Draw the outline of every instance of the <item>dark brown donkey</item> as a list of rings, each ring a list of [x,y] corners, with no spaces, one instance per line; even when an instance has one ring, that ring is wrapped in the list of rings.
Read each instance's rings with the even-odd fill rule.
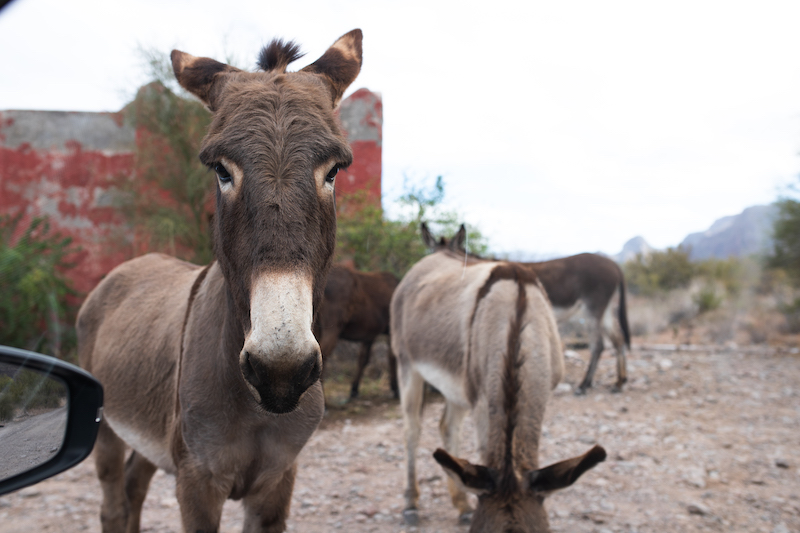
[[[334,178],[338,169],[349,165],[353,156],[334,116],[334,109],[360,69],[362,34],[357,29],[341,37],[315,62],[298,72],[286,73],[286,67],[300,56],[297,45],[276,40],[262,50],[258,63],[263,71],[248,73],[216,61],[172,51],[172,64],[179,83],[209,106],[214,116],[201,148],[200,159],[216,172],[216,212],[213,225],[216,261],[202,268],[161,254],[150,254],[119,265],[93,290],[81,308],[77,321],[80,364],[101,380],[105,390],[105,409],[95,449],[96,468],[103,490],[101,520],[104,532],[139,531],[141,507],[156,468],[173,473],[185,532],[217,532],[225,499],[243,500],[246,532],[284,531],[296,469],[296,457],[320,421],[325,409],[319,379],[322,361],[319,347],[312,333],[313,309],[320,304],[335,242]],[[125,462],[126,443],[134,450]]]
[[[315,321],[315,331],[324,360],[332,354],[339,339],[361,343],[358,359],[358,369],[351,386],[351,398],[357,397],[360,383],[364,370],[370,359],[371,349],[376,337],[389,334],[389,310],[392,294],[399,281],[394,275],[388,272],[361,272],[344,265],[334,265],[329,272],[326,284],[323,303]],[[396,364],[390,347],[388,355],[390,385],[395,397],[399,396],[396,375]]]
[[[576,390],[576,394],[584,394],[587,388],[591,387],[596,368],[604,347],[604,337],[608,337],[615,350],[617,361],[617,381],[612,390],[619,393],[627,379],[625,348],[630,349],[630,336],[627,318],[625,281],[620,267],[612,260],[596,254],[585,253],[563,258],[542,262],[523,263],[535,271],[544,287],[555,310],[559,322],[565,321],[583,305],[593,320],[591,326],[591,355],[589,365],[584,379]],[[616,316],[613,312],[612,299],[617,291],[619,295]]]
[[[466,235],[463,225],[452,241],[435,241],[423,224],[423,238],[435,251],[415,264],[405,276],[393,295],[391,310],[392,345],[397,356],[407,455],[406,523],[417,524],[419,491],[415,469],[424,382],[434,385],[445,396],[446,404],[440,427],[445,449],[436,450],[434,457],[450,476],[449,485],[452,500],[465,521],[471,510],[464,491],[471,491],[479,496],[470,531],[490,533],[528,533],[549,531],[544,499],[550,492],[571,485],[579,476],[607,457],[605,451],[598,445],[584,455],[542,468],[538,467],[538,451],[545,408],[552,388],[561,380],[564,371],[563,352],[552,308],[534,272],[518,263],[482,260],[465,256],[462,245]],[[458,458],[461,423],[466,413],[471,411],[476,427],[480,466]]]

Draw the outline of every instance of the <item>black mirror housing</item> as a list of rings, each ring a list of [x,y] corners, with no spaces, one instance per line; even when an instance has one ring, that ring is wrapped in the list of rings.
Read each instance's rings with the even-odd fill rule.
[[[52,357],[16,348],[0,346],[0,363],[7,363],[58,378],[66,384],[68,391],[68,400],[67,423],[63,443],[56,455],[38,466],[5,479],[0,479],[0,495],[29,486],[61,472],[77,464],[89,455],[93,448],[102,414],[103,392],[101,384],[91,374],[76,366]]]

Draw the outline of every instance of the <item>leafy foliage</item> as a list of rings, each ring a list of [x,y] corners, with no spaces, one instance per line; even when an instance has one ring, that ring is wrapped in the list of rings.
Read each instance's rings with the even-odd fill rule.
[[[211,201],[214,183],[213,175],[198,159],[199,148],[211,119],[210,112],[198,101],[188,96],[175,82],[168,57],[160,52],[141,50],[152,82],[140,89],[133,100],[125,109],[126,119],[137,128],[137,146],[133,179],[121,178],[118,183],[121,190],[118,206],[136,233],[137,252],[160,251],[202,264],[210,262],[213,256],[209,224],[213,211]]]
[[[710,258],[694,263],[694,271],[693,276],[705,278],[708,282],[715,281],[720,283],[725,287],[725,292],[731,295],[735,295],[740,292],[753,266],[753,259],[730,257],[725,259]]]
[[[75,308],[69,302],[76,294],[70,286],[63,272],[73,266],[68,260],[69,255],[79,250],[72,246],[71,238],[52,233],[47,218],[34,218],[18,239],[14,239],[22,219],[22,214],[15,216],[0,216],[0,344],[16,347],[63,357],[74,345],[74,334],[71,326]]]
[[[792,283],[796,286],[800,286],[800,201],[787,197],[778,200],[779,213],[773,227],[774,248],[772,254],[768,256],[766,262],[768,267],[782,269],[787,273]]]
[[[654,251],[645,257],[641,254],[637,254],[636,258],[627,262],[623,267],[626,280],[631,292],[646,295],[652,295],[660,291],[667,291],[688,286],[694,274],[694,268],[689,259],[689,251],[680,246],[676,248],[668,248],[664,251]]]
[[[714,310],[720,307],[723,301],[722,296],[717,293],[716,284],[708,282],[691,298],[697,307],[699,314]]]
[[[420,223],[426,221],[433,231],[448,236],[455,234],[461,222],[459,216],[455,211],[443,209],[441,205],[445,195],[443,178],[439,176],[431,188],[405,186],[407,191],[399,200],[402,213],[396,220],[388,219],[381,207],[370,202],[366,194],[362,192],[338,199],[337,246],[336,261],[351,260],[357,269],[368,271],[389,271],[401,278],[413,264],[426,255],[428,251],[421,240]],[[468,232],[467,244],[470,252],[481,255],[487,252],[486,241],[479,231],[474,228]]]

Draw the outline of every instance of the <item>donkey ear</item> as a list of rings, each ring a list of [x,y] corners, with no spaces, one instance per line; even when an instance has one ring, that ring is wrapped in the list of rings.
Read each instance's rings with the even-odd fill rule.
[[[473,493],[479,495],[495,490],[495,477],[490,469],[481,465],[475,465],[465,460],[451,456],[448,452],[439,447],[433,454],[435,460],[442,466],[445,471],[456,483],[461,485],[462,489]]]
[[[466,230],[464,224],[461,224],[460,228],[450,241],[449,246],[450,250],[455,251],[466,251],[464,246],[466,239]]]
[[[421,233],[422,239],[424,243],[428,248],[432,249],[436,249],[438,244],[435,238],[431,233],[426,223],[422,221],[421,226]]]
[[[171,53],[171,60],[176,78],[182,87],[197,97],[211,110],[215,110],[214,100],[222,81],[221,73],[238,71],[238,69],[206,57],[197,57],[174,49]]]
[[[337,107],[346,89],[356,78],[360,71],[362,60],[362,33],[360,29],[355,29],[339,38],[318,60],[300,70],[302,71],[317,74],[323,76],[330,86],[332,98],[333,108]]]
[[[531,471],[526,474],[528,478],[530,490],[537,492],[545,492],[557,490],[570,486],[584,473],[606,459],[607,453],[601,446],[596,445],[584,455],[563,461],[538,470]]]

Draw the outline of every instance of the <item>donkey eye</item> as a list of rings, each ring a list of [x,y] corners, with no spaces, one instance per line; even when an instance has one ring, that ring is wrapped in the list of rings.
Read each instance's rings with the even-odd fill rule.
[[[213,169],[217,175],[218,179],[223,183],[227,183],[231,181],[231,175],[224,166],[220,163],[216,163],[213,167]]]
[[[328,173],[325,178],[327,182],[331,183],[335,181],[335,177],[340,169],[340,165],[335,165]]]

